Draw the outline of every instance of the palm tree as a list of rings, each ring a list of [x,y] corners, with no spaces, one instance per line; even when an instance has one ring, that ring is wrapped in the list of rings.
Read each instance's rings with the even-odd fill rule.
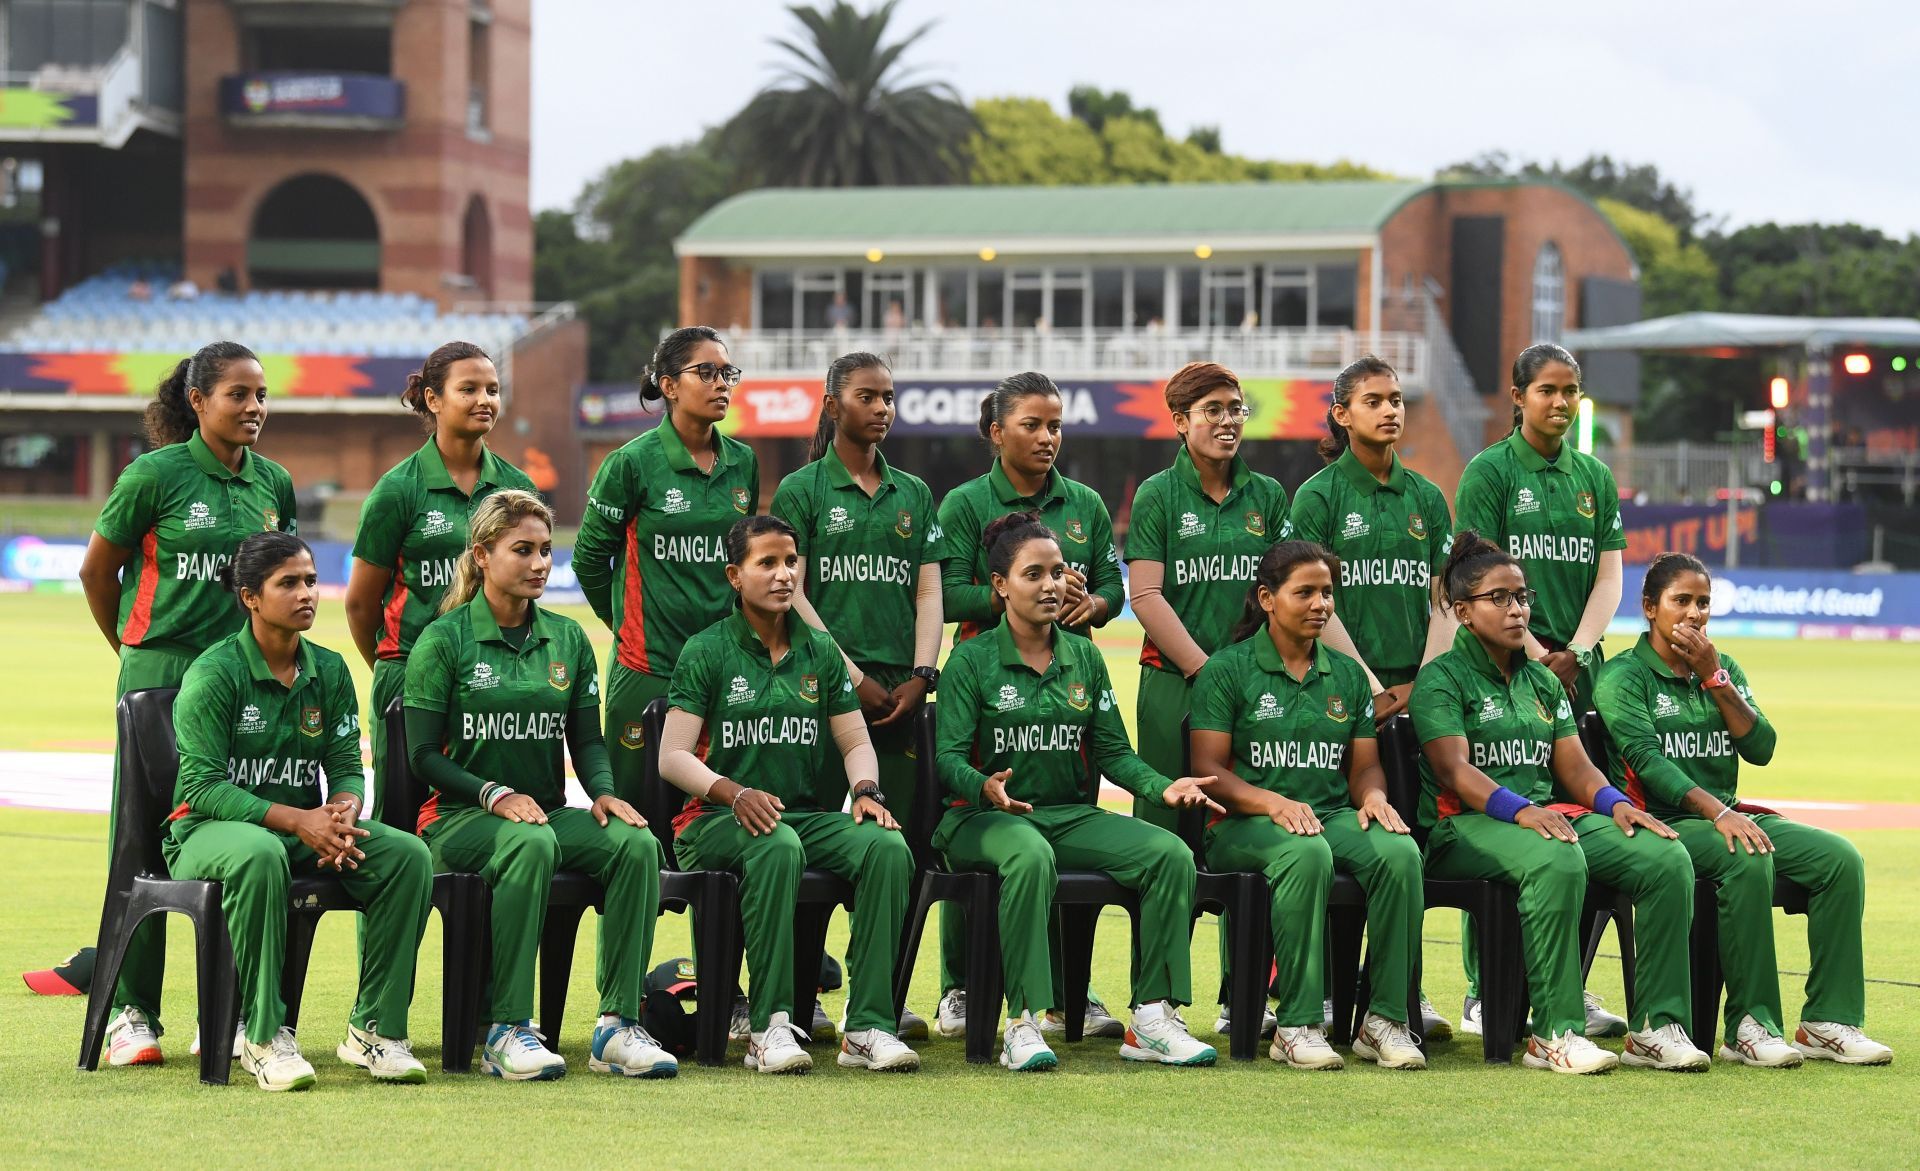
[[[864,14],[843,0],[837,0],[825,10],[798,4],[788,9],[807,31],[804,40],[774,39],[787,56],[774,83],[758,93],[728,126],[729,137],[759,182],[770,185],[824,187],[937,184],[965,181],[965,143],[978,124],[950,83],[924,81],[900,60],[933,26],[930,22],[890,45],[884,41],[898,0],[891,0]]]

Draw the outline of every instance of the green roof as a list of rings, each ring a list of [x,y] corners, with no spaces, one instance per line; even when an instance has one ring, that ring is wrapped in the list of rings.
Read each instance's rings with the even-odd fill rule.
[[[729,198],[699,217],[676,242],[676,251],[686,255],[748,254],[758,249],[795,253],[858,250],[880,245],[957,245],[969,250],[1054,240],[1154,240],[1178,238],[1186,244],[1306,237],[1370,237],[1409,199],[1432,186],[1420,180],[1267,183],[1021,187],[922,187],[830,189],[760,189]]]

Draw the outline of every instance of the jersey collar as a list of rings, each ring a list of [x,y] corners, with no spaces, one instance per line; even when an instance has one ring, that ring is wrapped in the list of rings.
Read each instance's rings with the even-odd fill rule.
[[[669,466],[678,472],[689,472],[705,475],[694,460],[669,419],[663,417],[655,428],[660,432],[662,452]],[[725,438],[715,429],[715,446],[716,454],[713,475],[734,464],[734,456]]]
[[[1498,683],[1505,684],[1509,681],[1489,655],[1483,643],[1470,629],[1463,625],[1457,630],[1453,649],[1472,670]],[[1524,648],[1512,653],[1524,657]]]
[[[1030,503],[1042,506],[1055,497],[1064,496],[1063,478],[1056,468],[1050,468],[1045,485],[1036,496],[1028,497],[1019,494],[1004,471],[1000,460],[996,458],[988,474],[989,483],[1000,502],[1004,504]]]
[[[478,641],[489,641],[508,645],[482,589],[477,591],[468,606],[473,637]],[[531,627],[527,640],[521,649],[551,636],[550,624],[538,602],[529,600]]]
[[[190,454],[201,470],[210,475],[223,479],[239,479],[248,483],[253,483],[253,457],[250,448],[243,448],[238,469],[229,468],[214,456],[196,429],[187,442]]]
[[[1018,669],[1032,673],[1032,669],[1023,660],[1011,634],[1010,623],[1003,619],[995,628],[994,636],[996,640],[999,660],[1002,667],[1009,670]],[[1054,655],[1046,673],[1041,673],[1041,678],[1050,673],[1059,665],[1061,657],[1058,626],[1048,628],[1054,651]]]
[[[1333,466],[1347,479],[1356,491],[1367,495],[1381,490],[1403,495],[1408,486],[1409,476],[1396,453],[1390,453],[1391,465],[1388,479],[1383,483],[1375,478],[1374,474],[1361,464],[1353,453],[1352,447],[1348,446],[1336,460]]]
[[[1185,443],[1181,443],[1172,466],[1174,475],[1196,494],[1204,495],[1204,490],[1199,477],[1197,468]],[[1248,471],[1245,460],[1236,452],[1230,467],[1230,484],[1227,500],[1241,487]]]
[[[1651,645],[1649,633],[1642,633],[1632,650],[1635,657],[1644,665],[1662,677],[1677,681],[1681,679]]]
[[[430,437],[417,455],[422,484],[430,490],[458,490],[447,469],[442,455],[438,450],[436,442]],[[502,483],[501,462],[483,442],[481,469],[475,485],[475,495],[479,494],[482,486],[492,487]]]
[[[859,487],[838,454],[836,447],[830,443],[823,458],[825,473],[831,486],[836,489]],[[880,480],[880,492],[896,486],[892,470],[880,452],[876,449],[875,458]]]
[[[725,621],[729,634],[741,648],[771,662],[771,653],[746,618],[742,607],[736,599]],[[786,630],[789,640],[789,658],[806,636],[804,623],[798,621],[794,612],[790,608],[785,615]]]
[[[1267,627],[1263,625],[1252,637],[1256,662],[1261,669],[1269,674],[1282,676],[1293,682],[1293,677],[1287,668]],[[1322,640],[1315,639],[1312,660],[1307,675],[1327,675],[1331,673],[1332,665]],[[1308,681],[1305,677],[1298,681],[1302,686]]]
[[[236,637],[253,679],[260,683],[270,683],[290,693],[296,692],[308,684],[315,676],[311,644],[305,637],[301,638],[296,652],[297,674],[293,686],[287,687],[277,678],[265,661],[264,656],[252,633],[250,619],[241,628]]]
[[[1544,457],[1525,440],[1519,427],[1515,427],[1506,441],[1513,459],[1522,467],[1530,472],[1555,471],[1566,473],[1570,462],[1568,458],[1569,448],[1564,441],[1559,456],[1550,461]]]

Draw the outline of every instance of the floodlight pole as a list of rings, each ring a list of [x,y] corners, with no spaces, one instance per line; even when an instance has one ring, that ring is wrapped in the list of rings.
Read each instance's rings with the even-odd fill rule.
[[[1832,370],[1830,346],[1817,342],[1808,344],[1805,352],[1807,393],[1804,418],[1807,433],[1806,500],[1822,503],[1829,498],[1829,417],[1831,405]]]
[[[1728,478],[1725,567],[1730,570],[1738,568],[1740,539],[1738,530],[1739,498],[1742,490],[1740,464],[1740,432],[1736,418],[1736,429],[1728,446]]]

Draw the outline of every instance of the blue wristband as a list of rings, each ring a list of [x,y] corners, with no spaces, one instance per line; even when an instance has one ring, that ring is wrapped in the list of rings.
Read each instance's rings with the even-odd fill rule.
[[[1611,785],[1604,785],[1595,794],[1592,805],[1595,811],[1603,815],[1610,816],[1617,805],[1631,801],[1626,795]]]
[[[1532,801],[1503,786],[1497,788],[1489,796],[1485,805],[1485,813],[1499,820],[1510,823],[1515,822],[1519,813],[1532,806]]]

